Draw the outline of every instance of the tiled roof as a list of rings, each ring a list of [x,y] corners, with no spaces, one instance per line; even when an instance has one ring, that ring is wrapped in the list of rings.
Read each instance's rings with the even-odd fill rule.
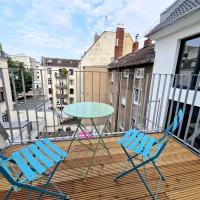
[[[42,65],[45,66],[51,66],[66,67],[78,67],[78,63],[79,65],[80,60],[76,59],[68,59],[54,58],[42,57]]]
[[[193,14],[191,13],[198,11],[196,10],[200,10],[200,0],[185,0],[180,4],[169,14],[167,18],[163,20],[149,32],[146,36],[149,36],[155,33],[171,24],[180,19],[186,16],[186,15]]]
[[[130,53],[120,58],[112,63],[108,65],[108,69],[112,69],[124,67],[132,67],[145,64],[150,64],[154,62],[155,53],[154,50],[154,45],[150,45],[150,46],[140,49],[135,52]]]

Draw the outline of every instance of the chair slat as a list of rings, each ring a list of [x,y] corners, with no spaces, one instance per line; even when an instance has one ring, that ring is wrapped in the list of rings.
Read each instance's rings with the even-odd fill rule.
[[[11,177],[12,177],[12,175],[8,167],[7,166],[6,161],[4,160],[0,160],[0,164]]]
[[[135,130],[133,134],[122,144],[126,149],[130,144],[131,146],[131,142],[132,144],[135,138],[136,139],[138,134],[140,134],[138,133],[140,132]]]
[[[39,148],[53,160],[55,161],[53,162],[59,163],[57,162],[61,161],[61,159],[58,155],[53,152],[46,146],[45,146],[43,142],[39,141],[37,141],[36,144]]]
[[[32,181],[37,177],[35,172],[33,172],[33,171],[27,164],[24,160],[22,156],[21,156],[19,152],[13,152],[11,156],[16,163],[17,165],[23,173],[25,177],[26,177],[28,181]]]
[[[41,140],[44,141],[45,144],[49,146],[47,147],[49,147],[53,150],[60,156],[63,158],[66,158],[68,156],[67,152],[66,152],[61,149],[56,145],[53,143],[47,138]]]
[[[151,139],[150,137],[150,139],[147,145],[146,144],[144,151],[140,154],[144,157],[147,157],[149,155],[149,151],[150,152],[152,147],[156,141],[156,139],[152,137]]]
[[[128,148],[129,150],[133,151],[136,146],[137,146],[144,136],[144,134],[143,133],[139,133],[134,141]]]
[[[39,161],[34,157],[33,156],[28,149],[29,148],[25,148],[21,149],[21,152],[26,159],[37,172],[41,174],[46,171],[46,168],[39,163],[41,162],[37,162]]]
[[[134,152],[137,154],[140,154],[149,140],[150,140],[150,137],[147,135],[145,135],[140,143],[137,148],[137,150],[136,148]]]
[[[126,134],[122,137],[121,138],[117,143],[117,144],[121,144],[120,145],[124,143],[127,139],[134,131],[134,129],[130,129],[127,133],[124,133]]]
[[[46,165],[46,167],[51,168],[54,164],[54,162],[48,158],[41,152],[39,151],[36,145],[32,144],[28,146],[30,147],[29,148],[33,153],[40,161]]]

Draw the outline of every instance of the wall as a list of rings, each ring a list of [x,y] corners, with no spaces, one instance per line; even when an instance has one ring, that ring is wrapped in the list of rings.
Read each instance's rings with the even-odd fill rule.
[[[150,38],[155,40],[155,53],[156,51],[154,66],[153,73],[171,74],[175,73],[181,39],[183,39],[200,33],[200,20],[199,22],[200,10],[199,12],[184,18],[151,36],[150,37]],[[190,91],[187,102],[189,104],[191,103],[193,96],[193,91]],[[198,91],[195,103],[196,106],[200,106],[200,101],[197,99],[200,99],[200,94]],[[165,105],[168,100],[166,96],[165,94],[163,106],[163,111],[165,110]],[[185,92],[183,89],[181,97],[182,102],[185,98]],[[164,117],[165,112],[161,112],[161,122],[163,121],[165,116]],[[177,88],[176,91],[175,96],[177,100],[179,90]],[[168,82],[162,83],[160,87],[163,87],[163,84],[169,85],[169,80],[166,81]],[[159,98],[161,98],[162,94],[161,90],[159,93]],[[156,86],[159,80],[155,80],[155,88]],[[156,95],[154,91],[153,96],[154,99]],[[151,120],[153,116],[152,112],[151,111]],[[151,110],[153,110],[154,109],[153,105]],[[162,122],[161,124],[160,122],[160,127],[162,124]],[[172,89],[171,92],[172,94]]]

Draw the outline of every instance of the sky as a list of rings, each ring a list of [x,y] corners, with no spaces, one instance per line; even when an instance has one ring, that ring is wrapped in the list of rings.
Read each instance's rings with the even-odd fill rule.
[[[144,35],[154,27],[159,21],[160,13],[163,11],[175,1],[173,0],[0,0],[0,41],[6,53],[10,55],[22,53],[35,58],[39,61],[41,56],[75,59],[79,59],[84,53],[93,43],[94,34],[96,33],[100,34],[104,31],[115,31],[118,24],[123,24],[125,31],[130,33],[134,40],[136,34],[139,34],[139,41],[141,47],[144,40]]]

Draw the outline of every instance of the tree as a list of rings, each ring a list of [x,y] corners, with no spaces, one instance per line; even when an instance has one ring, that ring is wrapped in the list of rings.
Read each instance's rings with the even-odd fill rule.
[[[18,98],[19,93],[22,93],[23,91],[22,73],[23,72],[25,88],[25,92],[29,92],[32,87],[32,77],[31,73],[26,70],[23,62],[15,61],[14,61],[10,58],[8,58],[8,62],[7,60],[9,71],[10,76],[10,80],[11,88],[13,101],[14,99],[15,101],[14,96],[14,91],[12,81],[12,75],[11,71],[13,72],[15,84],[16,92]]]
[[[62,78],[63,78],[67,76],[68,72],[64,67],[62,70],[61,68],[60,75]]]

